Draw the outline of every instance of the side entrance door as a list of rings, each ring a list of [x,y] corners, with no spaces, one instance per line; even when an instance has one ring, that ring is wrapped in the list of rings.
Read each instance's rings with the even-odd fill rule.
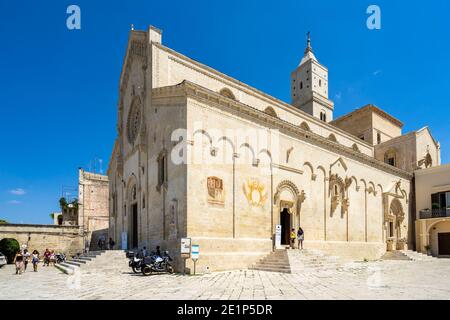
[[[439,250],[438,254],[441,255],[450,255],[450,233],[438,233],[438,250]]]

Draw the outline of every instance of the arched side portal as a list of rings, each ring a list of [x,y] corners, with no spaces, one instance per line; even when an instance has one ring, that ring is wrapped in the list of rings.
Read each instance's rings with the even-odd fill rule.
[[[389,208],[389,212],[386,220],[387,226],[387,251],[396,250],[403,250],[404,248],[406,238],[402,231],[402,227],[405,217],[405,213],[402,204],[398,198],[394,198],[390,203]]]
[[[301,205],[305,199],[304,192],[299,190],[295,184],[290,181],[286,180],[279,183],[276,189],[274,197],[274,209],[275,214],[274,221],[274,225],[281,225],[281,245],[290,245],[290,231],[293,227],[295,229],[299,227]]]

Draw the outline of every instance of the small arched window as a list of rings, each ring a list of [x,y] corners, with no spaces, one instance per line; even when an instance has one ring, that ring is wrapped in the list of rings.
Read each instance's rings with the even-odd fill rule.
[[[384,162],[392,166],[396,166],[396,150],[394,149],[390,149],[385,153],[384,158]]]
[[[319,80],[319,87],[323,86],[322,85],[322,82],[320,78]]]
[[[300,89],[303,89],[303,82],[300,82]]]
[[[219,93],[223,96],[233,100],[237,100],[236,99],[234,95],[231,90],[227,88],[222,88],[224,89],[221,89]]]
[[[326,121],[326,113],[323,111],[321,111],[320,114],[320,120],[324,121],[325,123]]]

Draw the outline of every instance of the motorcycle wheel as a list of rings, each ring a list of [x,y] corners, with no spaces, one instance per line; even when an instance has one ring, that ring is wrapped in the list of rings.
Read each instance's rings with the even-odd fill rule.
[[[141,271],[139,270],[140,268],[132,266],[132,268],[133,272],[137,274],[138,273]]]
[[[144,266],[142,269],[141,267],[142,273],[144,276],[150,276],[152,273],[152,268],[149,266]]]
[[[173,274],[174,272],[174,270],[172,266],[168,264],[167,266],[166,264],[166,269],[169,274]]]

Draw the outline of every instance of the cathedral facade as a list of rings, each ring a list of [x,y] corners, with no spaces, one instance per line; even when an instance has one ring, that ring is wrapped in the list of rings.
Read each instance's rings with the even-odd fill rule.
[[[402,123],[377,107],[369,105],[341,118],[333,120],[334,104],[328,97],[328,69],[319,63],[312,50],[309,37],[303,58],[291,74],[291,104],[284,102],[183,55],[163,45],[161,31],[150,26],[146,31],[131,30],[119,84],[117,135],[108,170],[110,188],[110,234],[119,246],[135,248],[160,246],[174,256],[177,269],[181,267],[180,240],[187,237],[201,248],[196,270],[222,270],[247,267],[274,249],[276,229],[281,227],[281,246],[289,244],[289,232],[301,226],[305,233],[305,247],[356,259],[377,259],[388,250],[402,250],[414,246],[412,214],[414,199],[411,181],[416,167],[438,165],[440,161],[439,145],[427,129],[404,136],[401,131]]]

